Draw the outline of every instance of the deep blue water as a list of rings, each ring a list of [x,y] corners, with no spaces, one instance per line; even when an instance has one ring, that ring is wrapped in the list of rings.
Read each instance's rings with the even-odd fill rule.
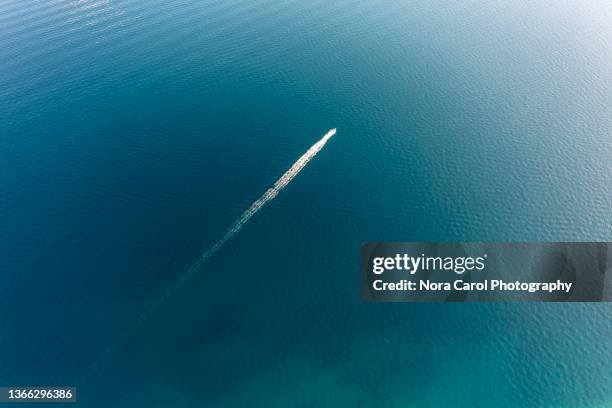
[[[359,245],[365,241],[612,241],[612,8],[607,1],[575,2],[322,1],[0,0],[0,385],[79,385],[79,406],[113,407],[220,406],[312,407],[503,406],[605,407],[612,405],[611,306],[601,304],[361,304],[359,297]],[[189,265],[312,144],[334,126],[339,132],[307,168],[108,359],[106,351]]]

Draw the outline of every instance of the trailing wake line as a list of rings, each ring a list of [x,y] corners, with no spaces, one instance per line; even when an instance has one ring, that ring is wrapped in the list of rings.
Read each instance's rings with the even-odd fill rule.
[[[330,138],[336,134],[335,128],[328,132],[293,164],[275,183],[270,189],[269,189],[246,210],[242,214],[227,230],[223,236],[197,259],[188,270],[183,273],[163,294],[146,312],[141,315],[137,321],[138,327],[145,321],[186,281],[198,270],[200,266],[212,256],[228,241],[235,236],[262,207],[277,196],[279,192],[291,182],[299,173],[317,154],[325,145]]]
[[[329,131],[317,142],[304,153],[262,196],[252,203],[250,207],[228,228],[223,236],[210,247],[180,276],[175,280],[151,306],[138,317],[134,326],[122,334],[121,336],[106,353],[101,361],[105,361],[127,341],[169,297],[197,272],[201,265],[214,255],[222,246],[236,235],[247,224],[249,220],[261,210],[267,203],[275,198],[283,188],[287,186],[299,173],[322,149],[330,138],[336,134],[336,128]],[[98,364],[95,364],[92,371],[88,374],[94,373],[97,368]],[[87,376],[80,383],[89,376]]]

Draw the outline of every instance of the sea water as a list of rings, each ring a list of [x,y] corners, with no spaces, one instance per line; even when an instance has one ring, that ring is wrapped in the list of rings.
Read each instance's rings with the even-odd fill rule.
[[[0,7],[0,383],[4,385],[78,385],[79,405],[88,407],[295,406],[365,407],[506,406],[604,407],[612,404],[610,306],[602,304],[365,304],[360,302],[359,246],[366,241],[609,241],[612,237],[612,70],[612,8],[607,1],[579,2],[389,1],[1,0]],[[332,127],[339,132],[301,173],[138,329],[134,336],[106,359],[100,359],[152,304],[298,157]]]

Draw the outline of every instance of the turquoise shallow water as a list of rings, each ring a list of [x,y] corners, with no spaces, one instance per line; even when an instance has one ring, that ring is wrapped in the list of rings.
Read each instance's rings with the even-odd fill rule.
[[[98,362],[100,367],[79,387],[79,406],[113,406],[352,406],[506,406],[603,407],[612,405],[611,310],[608,305],[478,304],[451,305],[362,304],[359,299],[359,245],[365,241],[612,241],[612,43],[612,8],[605,2],[452,2],[346,1],[30,1],[0,0],[0,385],[74,384]],[[107,361],[100,357],[173,280],[312,144],[334,126],[339,132],[311,164]]]

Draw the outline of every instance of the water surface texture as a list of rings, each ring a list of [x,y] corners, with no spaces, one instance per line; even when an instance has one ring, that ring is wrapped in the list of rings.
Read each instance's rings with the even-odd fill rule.
[[[0,385],[79,385],[80,407],[372,407],[505,406],[612,407],[611,306],[603,304],[361,304],[358,247],[365,241],[608,241],[612,239],[612,10],[610,1],[488,1],[106,0],[0,0]],[[101,357],[153,302],[301,155],[332,127],[339,130],[314,160],[108,358]]]

